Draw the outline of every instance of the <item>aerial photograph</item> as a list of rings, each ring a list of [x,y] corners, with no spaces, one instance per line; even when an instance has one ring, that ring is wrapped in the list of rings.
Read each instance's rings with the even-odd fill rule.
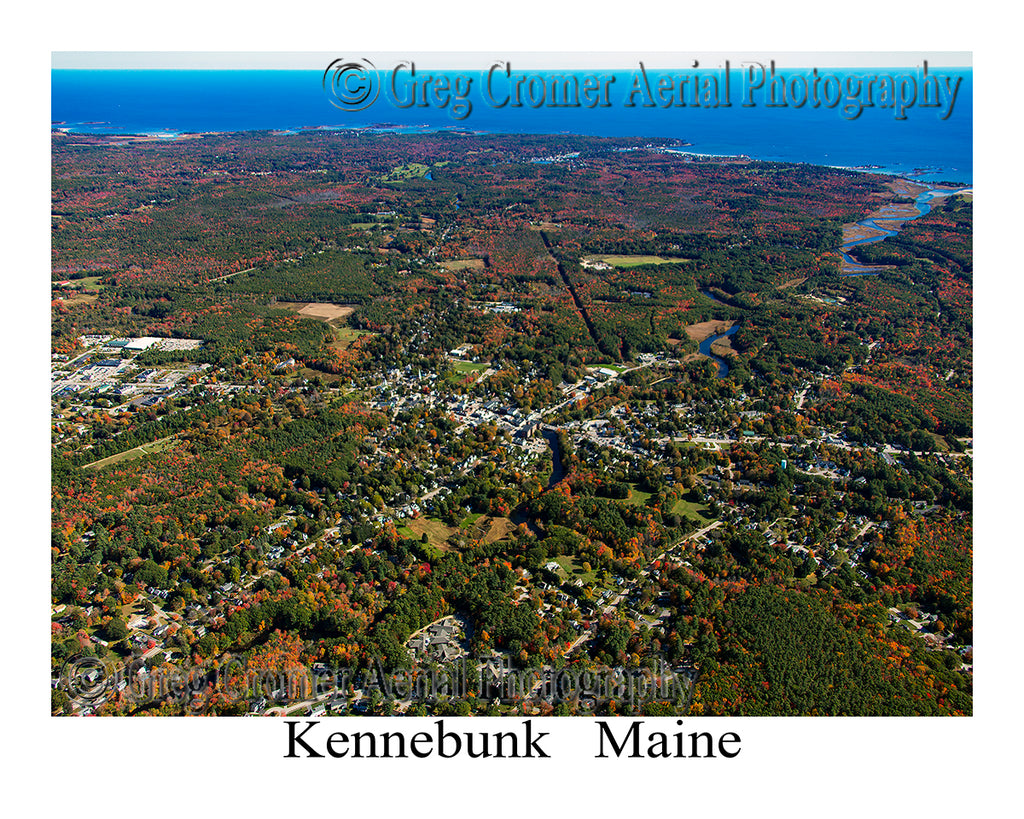
[[[971,52],[638,54],[429,52],[272,54],[52,52],[50,76],[50,712],[52,716],[425,717],[532,717],[535,732],[559,717],[704,717],[973,716],[973,76]]]

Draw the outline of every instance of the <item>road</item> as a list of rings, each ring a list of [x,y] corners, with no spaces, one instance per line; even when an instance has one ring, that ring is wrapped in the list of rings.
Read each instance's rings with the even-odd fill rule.
[[[722,525],[722,520],[716,520],[710,524],[681,538],[669,548],[650,560],[644,569],[639,572],[644,579],[649,576],[651,567],[657,562],[664,559],[667,553],[688,540],[696,540],[716,528]],[[614,597],[602,611],[601,616],[615,613],[623,600],[627,598],[639,581],[639,578],[626,584],[616,597]],[[569,656],[575,649],[595,636],[597,623],[595,622],[586,630],[563,652],[563,656]]]
[[[750,443],[759,443],[766,442],[772,445],[782,448],[798,447],[821,444],[851,451],[870,451],[893,455],[907,454],[911,452],[918,457],[926,457],[932,455],[938,455],[950,457],[973,457],[973,452],[956,453],[952,452],[935,452],[900,450],[889,445],[882,447],[858,446],[842,441],[807,441],[798,443],[773,441],[762,436],[745,436],[741,439],[695,435],[683,437],[666,437],[659,439],[659,443],[663,445],[671,441],[681,442],[688,441],[711,444],[728,445],[741,442]]]

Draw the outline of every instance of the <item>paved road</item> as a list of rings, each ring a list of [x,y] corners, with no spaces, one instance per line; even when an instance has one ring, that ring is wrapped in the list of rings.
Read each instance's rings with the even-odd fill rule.
[[[689,540],[694,540],[702,537],[712,530],[722,525],[722,520],[716,520],[707,526],[691,533],[678,540],[673,546],[651,559],[647,565],[640,573],[642,577],[648,577],[653,564],[663,559],[670,550]],[[633,580],[623,587],[622,591],[602,610],[601,615],[615,613],[623,600],[626,598],[640,580]],[[594,637],[596,633],[596,621],[562,653],[566,657],[581,645]]]
[[[809,441],[796,443],[788,442],[772,441],[761,436],[745,436],[740,439],[696,435],[690,436],[666,437],[659,439],[659,443],[665,444],[671,441],[681,442],[686,441],[723,445],[729,445],[740,442],[751,443],[755,442],[759,443],[764,442],[783,448],[798,447],[821,444],[851,451],[871,451],[894,455],[900,455],[909,452],[887,445],[881,448],[868,446],[856,446],[847,442],[823,441]],[[937,452],[913,451],[914,456],[923,457],[931,455],[940,455],[950,457],[973,457],[973,452],[956,453],[952,452]]]

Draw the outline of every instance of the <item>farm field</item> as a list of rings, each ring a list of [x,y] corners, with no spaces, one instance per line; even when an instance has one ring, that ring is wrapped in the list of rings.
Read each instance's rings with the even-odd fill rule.
[[[300,315],[324,320],[329,323],[334,323],[354,313],[358,306],[349,304],[285,302],[279,301],[272,306],[278,308],[291,310]]]

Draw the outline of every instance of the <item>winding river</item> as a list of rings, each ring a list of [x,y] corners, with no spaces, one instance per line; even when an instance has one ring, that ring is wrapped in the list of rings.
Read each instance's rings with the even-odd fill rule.
[[[972,189],[968,187],[954,190],[948,189],[927,189],[916,196],[914,203],[917,213],[908,217],[904,209],[898,205],[890,205],[883,208],[873,216],[856,223],[879,234],[865,238],[857,239],[844,243],[840,249],[844,261],[843,276],[857,276],[876,275],[886,268],[858,264],[849,253],[850,249],[856,246],[878,242],[898,233],[903,224],[930,213],[932,199],[958,194]],[[728,362],[712,353],[711,348],[716,341],[734,335],[739,329],[739,325],[735,324],[725,332],[710,336],[699,344],[699,353],[713,360],[718,366],[717,378],[725,378],[729,371]],[[885,227],[877,223],[878,218],[884,221],[902,220],[902,224],[896,229]],[[707,290],[701,290],[702,294],[715,303],[724,304]]]
[[[723,378],[729,373],[729,365],[725,360],[711,353],[711,348],[714,343],[719,340],[734,335],[739,329],[739,324],[734,324],[726,331],[722,333],[710,336],[699,344],[698,352],[716,362],[718,368],[717,375],[718,378]]]
[[[875,243],[897,234],[900,230],[881,226],[876,220],[902,220],[903,224],[930,213],[932,199],[958,194],[971,188],[962,188],[957,190],[943,189],[931,189],[924,191],[917,196],[914,203],[917,213],[908,217],[899,205],[890,205],[881,209],[876,215],[860,221],[855,224],[877,232],[877,235],[845,242],[840,249],[843,260],[843,275],[849,277],[857,276],[876,275],[883,271],[886,267],[864,265],[857,263],[848,251],[855,246]]]

